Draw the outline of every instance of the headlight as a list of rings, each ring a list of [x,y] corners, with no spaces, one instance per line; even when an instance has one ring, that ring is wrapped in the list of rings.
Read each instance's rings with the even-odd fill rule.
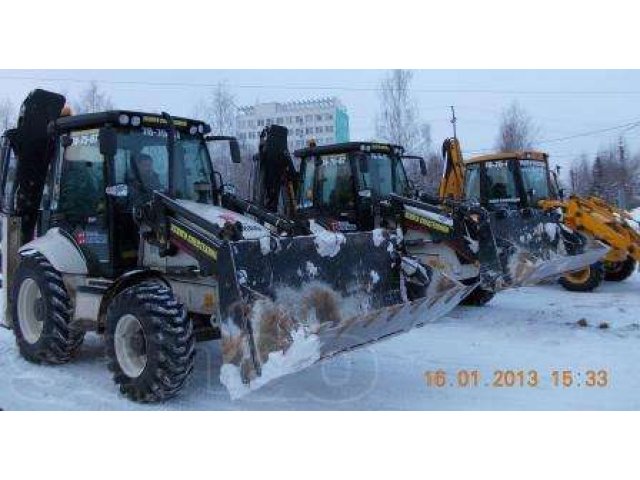
[[[119,123],[122,125],[128,125],[130,120],[129,116],[125,114],[121,114],[118,119]]]
[[[141,125],[141,118],[138,116],[135,116],[131,117],[131,125],[135,127],[137,127]]]
[[[191,135],[195,135],[197,133],[198,129],[195,125],[190,127],[189,132]]]
[[[204,132],[204,125],[200,124],[197,128],[198,128],[198,133],[203,134]]]

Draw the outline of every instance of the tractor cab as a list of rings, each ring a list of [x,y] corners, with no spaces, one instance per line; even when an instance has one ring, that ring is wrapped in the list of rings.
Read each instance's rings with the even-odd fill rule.
[[[504,153],[475,157],[466,162],[465,169],[465,198],[476,202],[491,211],[502,210],[518,210],[526,208],[537,208],[540,201],[548,199],[552,194],[552,187],[548,169],[547,154],[539,152],[528,151],[526,152]]]
[[[369,230],[376,227],[374,217],[371,213],[376,207],[379,201],[384,201],[392,194],[411,197],[412,189],[403,164],[404,149],[396,145],[362,142],[345,143],[307,148],[295,151],[294,155],[300,159],[300,177],[297,195],[297,214],[307,218],[311,217],[327,224],[330,229],[341,231]]]
[[[139,230],[135,215],[145,203],[151,202],[154,190],[164,193],[187,205],[199,203],[220,205],[221,177],[214,171],[206,140],[219,140],[221,137],[205,137],[211,129],[205,123],[162,115],[122,110],[58,117],[64,101],[63,97],[37,91],[30,101],[38,103],[38,112],[47,111],[42,106],[48,102],[51,106],[50,118],[25,115],[33,125],[21,125],[3,136],[1,189],[0,194],[3,212],[22,218],[19,246],[49,233],[54,229],[76,244],[86,260],[90,275],[113,278],[138,265]],[[20,132],[25,132],[29,142],[20,139]]]

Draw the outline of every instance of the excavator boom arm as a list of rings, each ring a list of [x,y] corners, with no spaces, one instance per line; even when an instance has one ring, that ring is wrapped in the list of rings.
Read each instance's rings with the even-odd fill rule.
[[[456,137],[446,139],[443,144],[444,170],[442,178],[439,187],[439,196],[441,200],[447,199],[464,200],[464,185],[465,173],[464,164],[459,142]]]

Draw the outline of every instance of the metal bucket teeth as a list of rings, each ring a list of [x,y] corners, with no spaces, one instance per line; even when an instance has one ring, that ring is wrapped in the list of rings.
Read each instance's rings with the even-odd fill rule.
[[[248,242],[239,242],[233,247],[236,270],[243,270],[242,301],[229,308],[221,323],[223,350],[221,380],[233,398],[237,398],[275,379],[301,370],[325,358],[370,344],[436,320],[450,312],[473,287],[466,286],[438,271],[428,268],[429,282],[420,298],[407,302],[404,291],[404,284],[397,256],[390,241],[379,232],[340,235],[336,242],[341,247],[330,251],[310,237],[286,239],[273,251],[266,253]],[[258,271],[251,268],[256,262],[262,265]]]
[[[492,226],[498,244],[506,255],[503,259],[506,276],[502,288],[536,284],[543,280],[556,278],[568,272],[582,269],[600,260],[608,252],[609,247],[597,241],[570,230],[544,212],[533,211],[528,217],[516,216],[507,216],[503,218],[492,216]]]

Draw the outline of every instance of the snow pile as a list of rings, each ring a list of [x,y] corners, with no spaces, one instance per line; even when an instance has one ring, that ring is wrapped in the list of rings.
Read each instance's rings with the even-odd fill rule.
[[[235,401],[230,400],[225,388],[218,380],[221,358],[219,342],[198,342],[193,376],[179,396],[163,404],[136,404],[120,394],[105,366],[102,338],[92,332],[88,334],[77,358],[65,365],[50,367],[31,364],[20,357],[11,331],[0,328],[0,407],[6,410],[286,410],[401,410],[640,410],[640,376],[638,372],[640,323],[640,275],[636,273],[625,282],[605,282],[592,293],[569,292],[555,284],[506,290],[500,293],[483,308],[459,307],[443,320],[352,352],[329,359]],[[584,378],[585,370],[607,369],[611,384],[602,388],[589,388],[575,383],[569,388],[554,386],[551,371],[567,369]],[[426,371],[446,370],[447,378],[455,382],[458,370],[478,370],[482,380],[477,387],[428,387],[423,379]],[[497,369],[537,370],[540,384],[536,387],[491,388],[491,382]],[[308,339],[299,345],[300,350],[312,346],[313,340]],[[608,329],[597,328],[603,322],[610,324]],[[276,362],[285,360],[284,355],[275,355]],[[227,367],[224,376],[234,372]],[[587,327],[578,326],[583,318]],[[295,360],[286,353],[288,363]],[[239,391],[249,388],[241,383]]]
[[[346,243],[346,239],[344,235],[340,233],[335,233],[325,229],[316,223],[312,221],[310,223],[310,228],[314,236],[314,241],[318,254],[323,257],[335,257],[339,252],[342,244]]]
[[[309,276],[313,278],[313,277],[317,276],[318,272],[318,268],[310,261],[306,261],[306,270]]]
[[[377,228],[379,229],[374,229],[372,232],[373,242],[375,247],[378,247],[383,243],[385,239],[384,231],[385,230]]]
[[[269,353],[267,361],[262,366],[262,374],[247,384],[242,383],[240,368],[232,364],[225,364],[221,366],[220,377],[221,383],[226,387],[232,399],[238,399],[251,392],[278,378],[304,369],[312,365],[320,359],[320,344],[317,335],[307,335],[302,326],[291,333],[293,341],[286,351],[278,351]]]
[[[545,231],[547,235],[551,241],[555,241],[557,237],[558,231],[558,227],[556,223],[545,223],[544,226]]]
[[[271,237],[269,236],[264,236],[259,239],[260,245],[260,247],[262,255],[268,255],[271,251]]]

